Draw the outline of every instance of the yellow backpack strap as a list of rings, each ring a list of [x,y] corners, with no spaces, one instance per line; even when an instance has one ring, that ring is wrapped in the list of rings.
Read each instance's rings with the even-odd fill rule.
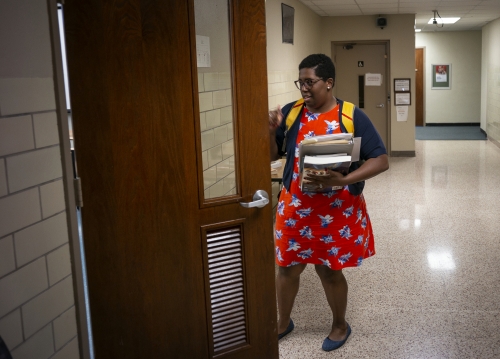
[[[348,133],[354,133],[354,121],[353,123],[354,111],[355,105],[349,102],[345,101],[343,102],[342,111],[342,122],[345,128]]]
[[[301,98],[302,99],[297,100],[289,112],[286,119],[286,131],[288,131],[291,127],[295,121],[297,119],[301,109],[304,102],[305,101]]]
[[[281,151],[285,153],[286,149],[287,134],[289,130],[295,121],[299,116],[304,101],[301,97],[301,99],[297,100],[288,113],[288,114],[285,121],[286,121],[286,127],[284,133],[284,138]]]

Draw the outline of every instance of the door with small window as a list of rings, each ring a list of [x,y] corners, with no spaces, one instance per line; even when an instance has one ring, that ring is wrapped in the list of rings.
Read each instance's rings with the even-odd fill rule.
[[[274,280],[274,260],[271,206],[265,197],[271,190],[267,117],[267,90],[265,4],[263,0],[228,1],[224,0],[157,1],[136,0],[116,2],[65,0],[65,32],[76,154],[83,195],[82,226],[84,235],[91,321],[96,358],[278,358]]]

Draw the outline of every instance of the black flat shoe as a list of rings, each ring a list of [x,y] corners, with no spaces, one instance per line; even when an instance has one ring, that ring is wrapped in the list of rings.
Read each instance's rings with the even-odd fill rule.
[[[294,327],[294,324],[292,319],[290,319],[289,325],[283,333],[278,334],[278,340],[282,339],[282,338],[288,334],[293,331]]]

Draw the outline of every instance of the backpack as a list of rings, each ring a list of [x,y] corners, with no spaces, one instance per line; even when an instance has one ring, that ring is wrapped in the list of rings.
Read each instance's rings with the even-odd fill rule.
[[[342,105],[342,111],[340,116],[342,124],[348,133],[354,133],[354,123],[353,121],[355,105],[349,102],[344,101]],[[288,131],[292,126],[296,119],[298,118],[303,106],[304,100],[301,98],[295,102],[288,114],[286,118],[286,128],[284,132],[284,139],[282,148],[282,152],[285,152],[286,146],[286,140]]]

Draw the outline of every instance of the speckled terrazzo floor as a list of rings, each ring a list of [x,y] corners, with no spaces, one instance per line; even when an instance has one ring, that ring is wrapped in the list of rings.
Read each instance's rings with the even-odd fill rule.
[[[321,345],[331,326],[331,314],[320,283],[311,265],[304,271],[292,316],[296,326],[294,331],[279,342],[280,359],[338,358],[426,358],[500,358],[500,149],[488,141],[416,141],[416,158],[390,158],[390,170],[368,181],[364,192],[375,233],[377,255],[365,261],[361,267],[344,270],[349,286],[349,297],[346,317],[352,328],[352,333],[346,344],[338,350],[328,353],[321,350]]]

